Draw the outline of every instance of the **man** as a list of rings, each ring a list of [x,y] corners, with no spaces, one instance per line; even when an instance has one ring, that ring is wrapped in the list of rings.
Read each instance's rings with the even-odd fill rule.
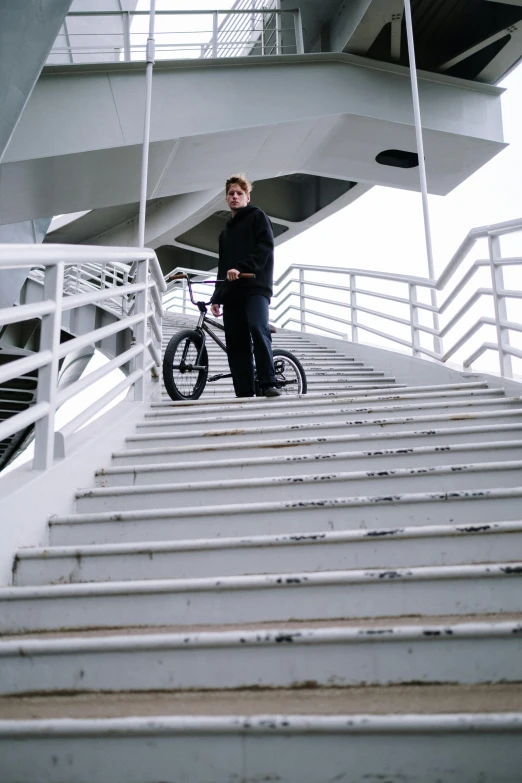
[[[278,388],[274,369],[268,313],[273,284],[274,238],[270,221],[262,210],[250,204],[251,185],[242,174],[228,178],[226,185],[226,201],[232,213],[219,237],[219,253],[218,278],[227,282],[217,283],[212,299],[211,312],[216,317],[220,317],[222,304],[229,365],[237,398],[255,396],[253,350],[258,381],[262,394],[267,397],[278,397],[281,393]],[[239,279],[240,273],[255,273],[254,279]]]

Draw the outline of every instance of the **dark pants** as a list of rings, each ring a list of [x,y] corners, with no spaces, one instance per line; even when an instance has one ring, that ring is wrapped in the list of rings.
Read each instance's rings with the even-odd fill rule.
[[[255,396],[253,351],[258,382],[262,390],[275,385],[276,381],[274,370],[269,323],[269,300],[262,295],[255,294],[223,306],[223,315],[229,366],[232,375],[235,392],[238,397]]]

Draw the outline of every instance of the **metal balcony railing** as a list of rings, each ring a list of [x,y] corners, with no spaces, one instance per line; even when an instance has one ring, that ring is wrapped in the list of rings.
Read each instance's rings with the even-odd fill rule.
[[[516,305],[522,297],[522,257],[502,257],[500,237],[522,231],[522,219],[472,229],[437,280],[391,273],[333,266],[293,264],[276,280],[271,309],[271,321],[281,328],[289,327],[350,340],[355,343],[369,342],[363,335],[375,336],[393,347],[410,352],[416,357],[427,358],[443,363],[460,357],[459,366],[470,369],[485,352],[497,352],[500,376],[513,379],[513,359],[522,360],[522,320]],[[168,285],[164,302],[167,310],[187,312],[187,296],[182,284],[174,282]],[[478,241],[486,239],[488,244],[488,258],[470,261],[469,256]],[[427,301],[430,290],[444,293],[443,302],[434,306]],[[505,282],[506,270],[519,273],[510,287]],[[440,328],[435,328],[433,318],[437,313],[446,320]],[[197,270],[179,269],[185,272],[208,277],[210,273]],[[484,327],[493,333],[493,339],[483,339]],[[485,285],[477,285],[481,273],[488,278]],[[479,305],[479,317],[472,313]],[[459,270],[462,274],[455,283],[455,276]]]
[[[278,0],[238,0],[230,10],[201,11],[197,10],[155,10],[157,26],[155,50],[155,59],[244,57],[304,53],[303,31],[300,8],[280,10]],[[143,60],[147,59],[148,11],[81,11],[68,13],[47,61],[48,66],[55,64]]]
[[[54,457],[55,415],[59,406],[114,370],[132,362],[131,372],[116,386],[81,412],[59,432],[64,437],[74,433],[126,389],[133,388],[136,401],[144,399],[146,375],[153,368],[161,368],[162,304],[161,298],[166,286],[154,251],[140,248],[114,248],[62,245],[0,245],[0,269],[33,268],[32,275],[43,283],[43,301],[0,309],[0,326],[17,323],[36,318],[41,319],[39,352],[0,366],[0,384],[38,371],[38,390],[35,404],[0,423],[0,441],[35,424],[35,454],[33,467],[44,470],[51,465]],[[133,330],[134,340],[131,347],[116,354],[113,359],[98,370],[62,389],[58,389],[58,370],[60,361],[71,353],[129,329]],[[108,307],[118,316],[111,324],[93,329],[65,342],[60,343],[63,314],[92,304]]]

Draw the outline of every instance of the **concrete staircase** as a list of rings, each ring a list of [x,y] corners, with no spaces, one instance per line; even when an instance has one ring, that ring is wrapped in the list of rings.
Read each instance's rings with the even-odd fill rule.
[[[296,353],[306,368],[310,393],[304,398],[235,400],[225,380],[193,403],[174,403],[160,394],[112,462],[97,471],[95,486],[76,491],[76,512],[49,520],[49,547],[19,550],[13,568],[13,586],[0,589],[0,780],[4,783],[130,783],[342,782],[503,783],[519,781],[522,758],[522,401],[480,381],[409,387],[347,355],[349,344],[325,349],[309,335],[280,333],[273,342]],[[210,344],[211,372],[225,371],[224,357]],[[165,327],[165,338],[192,319],[172,315]]]

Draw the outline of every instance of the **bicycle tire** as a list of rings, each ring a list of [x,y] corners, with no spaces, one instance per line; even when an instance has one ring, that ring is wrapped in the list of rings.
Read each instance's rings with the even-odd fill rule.
[[[199,333],[190,329],[175,333],[169,342],[164,354],[163,365],[163,378],[165,387],[171,399],[175,401],[196,400],[202,395],[207,381],[208,373],[208,356],[206,347],[203,348],[200,367],[205,369],[193,370],[192,367],[197,358],[202,343],[202,339]],[[181,347],[181,354],[178,352]]]
[[[278,387],[287,395],[303,395],[307,393],[307,381],[305,372],[300,362],[294,354],[284,349],[273,349],[274,367],[276,371],[276,378],[278,382]],[[286,377],[285,371],[287,375],[291,374],[295,374],[295,381]]]

